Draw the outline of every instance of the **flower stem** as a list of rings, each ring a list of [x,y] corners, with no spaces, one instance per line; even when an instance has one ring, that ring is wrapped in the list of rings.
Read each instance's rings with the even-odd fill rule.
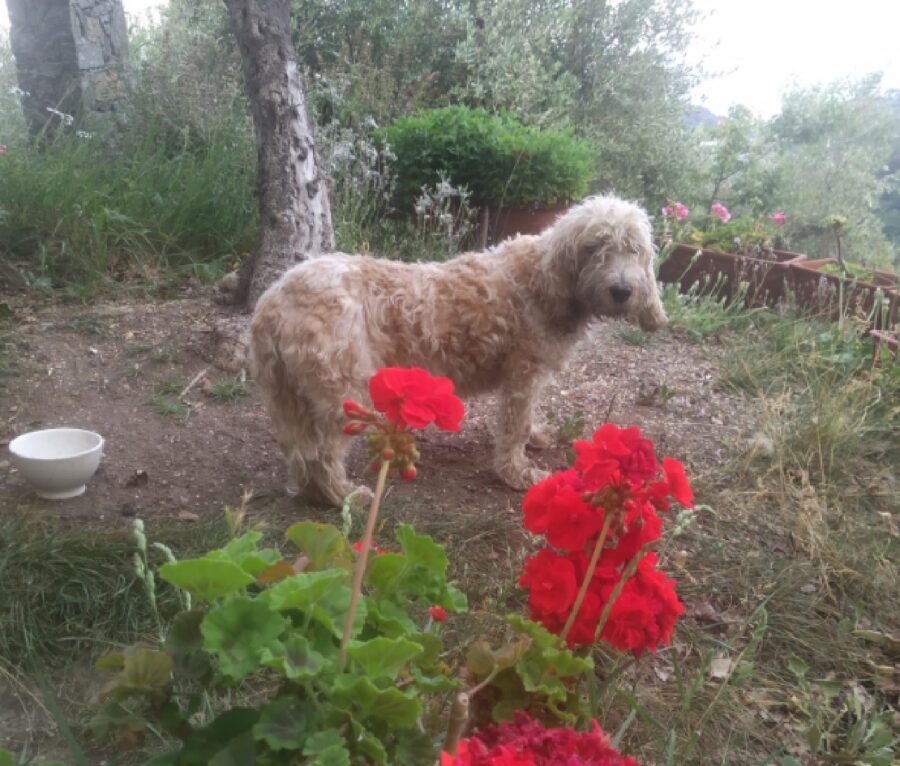
[[[456,755],[457,746],[467,723],[468,724],[470,695],[465,692],[460,692],[457,696],[451,709],[448,729],[443,748],[449,755]]]
[[[583,581],[574,603],[570,614],[560,635],[564,642],[576,619],[587,592],[608,534],[613,518],[615,514],[608,512],[605,515],[604,523],[596,543]]]
[[[654,546],[657,541],[651,541],[641,548],[639,552],[630,560],[623,573],[613,590],[607,603],[604,608],[596,627],[594,641],[595,643],[599,640],[600,634],[608,619],[614,604],[624,588],[625,584],[634,574],[640,562],[644,557]]]
[[[367,523],[362,543],[362,547],[357,560],[348,611],[345,622],[338,662],[338,669],[341,673],[346,665],[347,655],[347,646],[351,636],[353,624],[361,595],[362,583],[367,567],[367,561],[371,546],[376,522],[381,500],[390,466],[390,462],[383,460],[378,475],[374,493],[370,507]]]

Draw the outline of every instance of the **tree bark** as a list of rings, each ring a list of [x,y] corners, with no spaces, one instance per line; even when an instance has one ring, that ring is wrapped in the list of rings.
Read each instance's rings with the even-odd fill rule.
[[[333,250],[335,245],[327,183],[318,160],[312,126],[308,115],[302,79],[291,37],[290,18],[291,0],[225,0],[241,55],[243,73],[256,133],[258,152],[257,190],[260,209],[260,241],[256,251],[241,268],[233,300],[252,309],[262,292],[289,267],[312,253]]]
[[[68,0],[7,0],[10,23],[11,48],[16,61],[17,79],[22,92],[21,103],[30,133],[36,135],[46,128],[48,121],[57,122],[48,107],[72,116],[80,110],[81,90]]]

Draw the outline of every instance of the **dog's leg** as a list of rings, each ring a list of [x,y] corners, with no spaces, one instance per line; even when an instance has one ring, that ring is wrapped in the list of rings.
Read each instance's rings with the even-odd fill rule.
[[[533,424],[531,430],[528,441],[528,446],[538,449],[543,449],[549,447],[556,442],[555,432],[546,424]]]
[[[518,387],[507,385],[502,389],[496,436],[494,466],[496,473],[507,484],[516,489],[525,489],[549,475],[548,472],[536,467],[526,456],[525,447],[534,432],[532,422],[534,405],[544,380],[530,380],[523,388],[521,383],[529,377],[507,376],[509,381],[517,381]]]

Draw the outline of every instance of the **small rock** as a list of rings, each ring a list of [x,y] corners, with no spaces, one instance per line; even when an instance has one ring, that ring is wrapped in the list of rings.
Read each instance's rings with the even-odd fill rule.
[[[817,588],[816,584],[809,582],[811,583],[807,583],[800,587],[800,592],[806,595],[810,595],[816,592]]]
[[[191,521],[198,521],[200,517],[196,513],[188,511],[180,511],[177,515],[178,520]]]

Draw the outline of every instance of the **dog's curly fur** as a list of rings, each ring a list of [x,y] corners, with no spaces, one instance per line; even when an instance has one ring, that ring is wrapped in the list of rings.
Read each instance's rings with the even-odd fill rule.
[[[343,399],[366,400],[368,378],[382,366],[417,366],[453,380],[461,397],[498,389],[501,401],[496,433],[495,470],[511,487],[524,488],[545,475],[526,458],[525,444],[546,445],[548,437],[532,424],[532,410],[547,375],[561,367],[569,350],[582,337],[591,319],[604,316],[631,316],[646,330],[655,330],[666,322],[653,271],[654,251],[647,214],[637,206],[609,195],[586,199],[539,236],[519,236],[485,252],[465,254],[447,262],[410,264],[340,253],[315,256],[286,272],[259,300],[251,324],[251,356],[255,378],[272,419],[278,441],[299,488],[337,505],[351,489],[343,462],[349,439],[341,434]]]

